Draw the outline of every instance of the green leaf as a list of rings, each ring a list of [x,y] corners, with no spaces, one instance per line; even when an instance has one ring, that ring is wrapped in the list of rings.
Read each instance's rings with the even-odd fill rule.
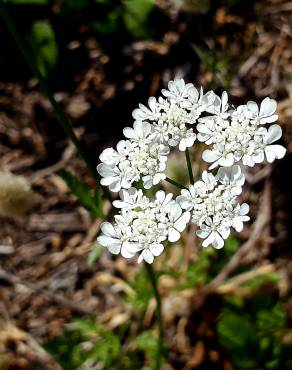
[[[276,272],[274,272],[263,275],[260,275],[240,285],[248,287],[254,291],[258,290],[261,286],[268,283],[273,284],[275,284],[279,282],[280,278],[279,274]]]
[[[49,22],[45,21],[35,21],[32,26],[31,31],[28,37],[28,40],[35,54],[36,59],[39,69],[43,76],[47,77],[50,71],[56,66],[58,58],[58,46],[56,41],[55,34],[54,30]]]
[[[103,218],[102,203],[101,197],[97,194],[98,190],[94,193],[84,184],[77,179],[77,178],[67,171],[64,170],[60,172],[60,175],[64,180],[70,189],[72,194],[76,196],[82,206],[88,210],[92,215],[98,218]]]
[[[95,262],[103,252],[105,249],[104,247],[98,244],[97,244],[93,250],[89,253],[87,261],[90,268],[91,267],[92,267]]]
[[[218,323],[217,329],[220,341],[224,347],[231,351],[238,350],[250,345],[254,345],[257,341],[254,328],[253,326],[247,317],[241,314],[236,314],[232,312],[225,310],[221,318]]]
[[[114,334],[109,332],[104,331],[100,333],[100,341],[95,345],[91,351],[90,358],[95,361],[102,361],[106,367],[110,367],[121,352],[121,346],[120,341],[118,336]]]
[[[151,13],[154,9],[155,5],[154,0],[125,0],[123,4],[124,8],[123,18],[126,29],[136,38],[143,38],[148,37],[151,33],[151,29],[149,23],[148,25],[148,20]]]
[[[276,304],[272,309],[268,310],[262,310],[258,312],[256,319],[257,326],[259,330],[266,332],[274,332],[278,329],[280,329],[285,328],[287,319],[287,316],[279,304]]]
[[[137,336],[136,341],[136,345],[137,349],[145,353],[148,358],[149,356],[150,362],[150,367],[153,368],[154,363],[157,350],[158,346],[158,340],[157,336],[155,336],[151,330],[149,330],[143,332]]]

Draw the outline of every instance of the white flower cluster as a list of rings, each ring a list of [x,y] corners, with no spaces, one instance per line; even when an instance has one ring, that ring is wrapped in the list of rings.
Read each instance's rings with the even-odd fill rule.
[[[207,162],[212,163],[210,169],[220,166],[231,166],[235,163],[241,161],[245,165],[253,167],[257,163],[263,162],[265,156],[270,163],[277,159],[283,158],[286,152],[285,148],[280,145],[272,144],[282,136],[281,126],[274,124],[267,129],[263,125],[267,123],[271,123],[276,121],[279,117],[275,114],[277,106],[276,101],[267,97],[262,102],[259,109],[257,104],[251,101],[244,105],[239,106],[236,110],[228,110],[228,97],[226,92],[224,92],[221,99],[216,95],[212,108],[208,110],[212,115],[200,118],[197,125],[198,135],[198,140],[210,145],[212,145],[212,150],[206,149],[203,154],[203,159]]]
[[[115,224],[103,223],[101,227],[103,234],[99,238],[99,243],[105,246],[114,254],[120,253],[128,259],[139,253],[138,261],[153,262],[155,256],[160,255],[164,248],[162,242],[167,240],[172,242],[177,241],[192,215],[192,222],[198,226],[197,235],[204,239],[203,246],[213,245],[216,249],[222,248],[231,228],[241,232],[244,222],[249,220],[248,216],[249,206],[245,203],[240,205],[236,198],[241,192],[245,180],[239,165],[233,165],[240,162],[244,165],[251,166],[264,161],[265,157],[270,163],[285,156],[286,148],[273,143],[283,135],[279,125],[273,124],[267,128],[263,125],[274,123],[278,117],[276,113],[277,104],[275,100],[266,97],[259,106],[253,101],[235,108],[229,108],[227,92],[223,92],[221,98],[211,91],[204,94],[201,88],[199,92],[192,84],[186,84],[182,78],[168,82],[168,90],[162,90],[160,98],[150,97],[147,106],[141,105],[133,111],[134,125],[123,130],[125,138],[117,144],[116,149],[108,148],[103,151],[100,156],[101,163],[96,168],[102,178],[101,184],[109,187],[112,192],[120,192],[121,199],[113,202],[114,206],[120,209],[119,214],[115,216]],[[204,171],[200,180],[181,191],[181,195],[174,200],[173,195],[158,191],[155,199],[151,200],[144,196],[142,190],[137,190],[133,186],[142,179],[144,188],[148,189],[166,178],[165,170],[171,147],[177,147],[181,152],[194,145],[196,138],[211,147],[203,152],[203,160],[211,164],[209,170],[220,167],[215,177],[211,172]]]
[[[155,256],[159,256],[164,251],[163,241],[167,240],[171,242],[175,242],[180,238],[180,234],[185,228],[190,219],[190,211],[183,212],[181,207],[172,198],[172,194],[165,194],[164,191],[157,191],[155,200],[151,201],[144,195],[142,191],[134,188],[120,191],[120,200],[114,201],[113,205],[121,210],[115,217],[115,223],[113,224],[106,222],[101,225],[103,235],[98,237],[98,242],[107,248],[112,254],[120,254],[126,258],[130,258],[139,253],[138,263],[144,260],[148,263],[152,263]]]
[[[100,156],[101,164],[98,165],[97,170],[102,177],[101,184],[109,187],[110,191],[117,192],[123,189],[129,189],[133,183],[142,179],[144,187],[147,189],[157,184],[166,177],[164,172],[166,167],[167,157],[170,151],[170,147],[178,146],[182,152],[193,145],[196,139],[196,135],[193,129],[188,127],[195,123],[202,113],[206,111],[207,107],[211,106],[215,98],[215,94],[212,91],[204,95],[202,89],[200,92],[195,88],[193,84],[186,84],[182,78],[174,81],[170,81],[168,85],[169,90],[162,90],[162,96],[157,99],[151,96],[148,101],[149,108],[141,104],[138,109],[133,110],[133,117],[135,120],[132,128],[128,127],[124,129],[123,133],[127,140],[121,140],[117,145],[116,149],[110,148],[105,149]]]
[[[231,226],[237,231],[243,230],[243,222],[250,220],[247,214],[250,207],[246,204],[239,205],[236,199],[238,195],[242,192],[242,187],[245,181],[244,177],[239,166],[236,165],[228,168],[220,168],[215,177],[211,172],[204,171],[202,175],[202,180],[197,181],[187,189],[181,190],[181,195],[176,199],[181,208],[192,212],[192,222],[200,227],[196,234],[200,237],[205,239],[202,246],[206,247],[211,244],[217,249],[224,247],[224,240],[229,236]]]

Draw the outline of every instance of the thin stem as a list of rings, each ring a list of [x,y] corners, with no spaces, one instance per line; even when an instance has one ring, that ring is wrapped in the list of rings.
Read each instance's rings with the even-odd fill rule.
[[[188,148],[186,148],[185,153],[189,175],[190,183],[193,184],[194,182],[194,178],[193,173],[192,166],[190,158],[190,156]]]
[[[157,347],[156,357],[155,370],[159,370],[161,369],[163,353],[163,335],[164,337],[163,330],[162,314],[161,309],[161,301],[158,289],[156,276],[154,271],[152,265],[145,262],[145,268],[152,286],[153,291],[156,301],[157,304],[156,309],[156,316],[158,324],[159,330],[158,346]]]
[[[166,176],[165,181],[166,181],[175,186],[181,189],[186,189],[188,188],[183,185],[167,177]]]
[[[3,0],[0,0],[0,14],[4,20],[8,29],[15,41],[31,69],[33,73],[38,79],[40,87],[43,92],[47,97],[51,104],[55,112],[56,117],[59,123],[63,128],[70,139],[85,162],[94,179],[99,181],[99,177],[94,164],[89,158],[86,151],[83,146],[79,140],[76,136],[72,128],[69,120],[59,105],[56,101],[44,78],[39,70],[34,58],[33,54],[23,38],[20,34],[16,27],[14,22],[6,9],[5,5],[3,4]]]

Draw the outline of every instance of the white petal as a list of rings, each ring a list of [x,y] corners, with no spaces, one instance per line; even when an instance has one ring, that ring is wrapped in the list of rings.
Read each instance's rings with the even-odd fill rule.
[[[152,264],[154,260],[153,254],[147,249],[145,249],[144,251],[143,249],[142,256],[146,263],[147,262],[148,264]]]
[[[150,249],[151,253],[155,256],[159,256],[163,251],[164,250],[164,246],[161,244],[153,244],[155,245],[151,245],[149,249]]]
[[[233,225],[232,225],[237,232],[241,232],[243,228],[243,222],[239,219],[237,218],[233,220]]]
[[[170,207],[169,216],[170,221],[174,221],[178,219],[181,215],[182,214],[182,210],[180,206],[177,204],[173,204],[171,208]]]
[[[108,222],[103,222],[100,227],[103,233],[106,235],[114,238],[117,237],[116,232],[112,224]]]
[[[180,236],[180,234],[176,229],[172,228],[171,228],[168,233],[168,240],[171,242],[177,242],[175,241],[179,240]]]
[[[143,136],[143,125],[142,121],[138,120],[140,121],[135,121],[133,127],[134,125],[134,130],[137,137],[142,138]]]
[[[211,232],[207,239],[204,240],[202,244],[203,247],[206,247],[214,242],[215,237],[215,233],[213,232]]]
[[[163,202],[165,198],[165,192],[161,190],[162,191],[157,191],[156,195],[155,195],[157,199],[157,201],[158,199],[160,203],[164,203]]]
[[[182,216],[174,223],[174,228],[181,232],[185,229],[187,223],[189,222],[190,218],[190,212],[184,212]]]
[[[196,235],[199,236],[199,237],[204,239],[209,236],[210,232],[210,230],[205,229],[207,230],[205,230],[201,229],[196,231]]]
[[[106,164],[102,163],[100,163],[97,167],[97,171],[102,177],[106,177],[114,175],[115,173],[112,167]]]
[[[179,150],[181,151],[185,151],[187,146],[186,147],[186,143],[185,139],[182,139],[179,144]]]
[[[207,162],[213,162],[219,159],[220,157],[216,152],[209,150],[205,150],[202,155],[203,160],[205,160]]]
[[[240,208],[240,215],[244,215],[248,214],[249,210],[249,205],[247,203],[243,203]]]
[[[220,226],[219,228],[218,226],[218,230],[219,234],[224,238],[222,239],[227,239],[230,233],[230,228],[222,226]]]
[[[271,126],[270,126],[268,130],[267,137],[267,143],[270,144],[281,138],[282,134],[282,130],[280,126],[276,124],[275,124]]]
[[[109,185],[109,189],[113,192],[119,192],[121,189],[121,184],[118,178],[117,180],[113,182]],[[101,179],[101,184],[103,185],[102,181]]]
[[[98,243],[99,243],[104,246],[107,247],[112,244],[116,244],[119,243],[120,245],[120,241],[116,238],[113,238],[109,236],[105,235],[100,235],[97,239]]]
[[[222,105],[222,112],[225,112],[228,108],[228,96],[226,91],[225,90],[222,94],[221,107]]]
[[[224,241],[219,234],[220,233],[216,233],[215,238],[212,244],[214,248],[219,249],[221,249],[224,245]]]
[[[252,158],[255,163],[262,163],[264,160],[264,151],[257,150],[257,152],[252,155]]]
[[[200,133],[204,134],[208,134],[209,136],[212,132],[211,131],[205,124],[200,123],[197,125],[197,129]]]
[[[258,110],[258,105],[253,101],[248,101],[247,104],[248,110],[249,110],[255,114],[258,114],[259,108]]]
[[[265,148],[265,152],[267,159],[268,162],[271,163],[275,160],[275,158],[279,159],[283,158],[286,152],[286,150],[283,146],[279,145],[269,145]]]
[[[131,258],[136,254],[129,251],[125,248],[123,247],[125,246],[122,246],[121,251],[121,255],[125,258]]]
[[[135,133],[133,129],[134,128],[127,127],[123,129],[123,133],[125,137],[131,139],[131,138],[135,137]]]
[[[274,114],[277,108],[277,102],[273,99],[268,98],[270,97],[266,97],[262,102],[260,106],[260,111],[259,115],[262,117],[266,117],[270,116]]]

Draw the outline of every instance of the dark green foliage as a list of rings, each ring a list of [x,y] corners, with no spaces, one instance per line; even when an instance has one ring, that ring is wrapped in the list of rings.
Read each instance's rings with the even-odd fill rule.
[[[66,331],[62,337],[56,338],[46,345],[45,347],[58,361],[64,370],[80,370],[84,369],[85,363],[92,364],[99,362],[103,363],[105,369],[111,369],[115,361],[121,355],[121,345],[119,337],[113,333],[105,330],[92,319],[81,319],[75,321],[73,325],[74,329],[69,331]]]
[[[235,297],[228,297],[220,317],[217,327],[217,331],[220,343],[229,353],[236,370],[269,370],[289,370],[291,363],[291,356],[288,352],[292,349],[283,343],[283,338],[286,331],[287,321],[286,313],[276,299],[258,296],[243,300],[239,300]]]
[[[49,22],[45,21],[37,21],[32,24],[30,35],[28,35],[28,39],[34,53],[39,70],[44,77],[47,77],[51,70],[56,66],[58,59],[58,46],[57,44],[54,30]]]
[[[4,3],[10,4],[21,5],[47,5],[49,1],[47,0],[4,0]]]
[[[148,21],[150,15],[153,10],[155,5],[153,0],[125,0],[123,8],[123,18],[125,26],[131,35],[137,38],[145,38],[149,37],[152,33],[152,28]]]
[[[152,331],[148,330],[150,331],[145,331],[138,335],[136,339],[136,348],[142,352],[144,352],[146,356],[149,360],[149,365],[151,369],[154,368],[155,364],[155,358],[157,350],[158,344],[158,338],[154,335]]]
[[[102,368],[108,370],[116,369],[123,370],[130,370],[142,368],[144,362],[143,357],[145,356],[149,362],[150,367],[153,368],[154,357],[157,349],[157,337],[150,331],[141,332],[136,339],[136,351],[129,348],[123,348],[122,344],[125,339],[122,332],[116,333],[106,330],[94,320],[89,318],[83,319],[75,320],[71,326],[70,330],[66,330],[61,337],[55,338],[45,345],[45,349],[53,355],[60,364],[64,370],[84,370],[89,365],[94,367],[97,363],[102,364]]]
[[[127,302],[133,306],[136,310],[145,310],[149,302],[153,295],[153,292],[149,280],[148,276],[143,268],[137,272],[135,278],[131,284],[131,286],[134,290],[136,294],[132,296],[128,296],[125,298]]]
[[[63,178],[70,189],[73,195],[75,195],[82,206],[88,210],[93,216],[99,218],[103,219],[102,201],[100,193],[98,189],[94,192],[89,189],[84,183],[80,182],[77,178],[67,171],[64,170],[60,172],[61,177]]]

